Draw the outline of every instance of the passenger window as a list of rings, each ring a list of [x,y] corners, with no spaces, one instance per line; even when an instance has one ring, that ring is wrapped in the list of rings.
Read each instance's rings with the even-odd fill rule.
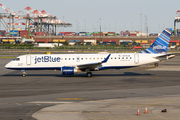
[[[120,59],[120,58],[121,57],[117,58]]]
[[[64,59],[67,60],[67,58]]]
[[[125,58],[128,59],[128,57]]]
[[[83,58],[80,59],[83,60]]]
[[[63,58],[60,59],[63,60]]]
[[[69,59],[70,61],[70,58]]]
[[[90,59],[91,61],[91,58]]]
[[[121,58],[124,59],[124,57]]]
[[[87,61],[87,58],[86,59]]]
[[[111,59],[113,59],[112,56]]]
[[[131,57],[130,58],[131,60]]]
[[[74,58],[73,59],[74,61]]]
[[[117,57],[113,58],[116,59],[116,58]]]

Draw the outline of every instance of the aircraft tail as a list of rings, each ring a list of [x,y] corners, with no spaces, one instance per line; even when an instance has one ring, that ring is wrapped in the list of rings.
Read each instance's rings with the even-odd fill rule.
[[[161,34],[149,48],[140,52],[141,53],[143,53],[156,54],[165,53],[163,54],[167,53],[169,42],[171,34],[172,28],[166,28],[166,30],[165,28]]]

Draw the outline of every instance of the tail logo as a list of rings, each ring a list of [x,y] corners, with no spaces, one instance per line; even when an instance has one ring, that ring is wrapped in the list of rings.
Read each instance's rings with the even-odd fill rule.
[[[140,52],[140,53],[144,53],[155,54],[167,53],[168,48],[167,50],[169,43],[172,29],[170,28],[166,28],[161,34],[154,42],[149,48]]]
[[[162,46],[158,45],[157,46],[153,46],[153,50],[160,49],[166,49],[166,46]]]

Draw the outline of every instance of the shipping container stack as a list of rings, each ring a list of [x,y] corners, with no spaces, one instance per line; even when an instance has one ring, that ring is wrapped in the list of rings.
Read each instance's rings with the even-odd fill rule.
[[[137,36],[137,33],[135,32],[131,32],[130,31],[129,36]]]
[[[20,37],[19,36],[19,31],[17,30],[10,30],[10,36]]]
[[[115,36],[115,32],[109,32],[108,31],[107,36]]]
[[[6,35],[6,30],[0,30],[0,37],[5,37]]]
[[[86,33],[86,36],[92,36],[92,33]]]
[[[103,37],[104,36],[107,36],[108,32],[102,32]]]
[[[75,36],[79,36],[79,33],[75,33]]]
[[[62,33],[66,36],[74,36],[75,34],[75,32],[64,32]]]
[[[122,36],[129,36],[130,34],[131,33],[127,30],[128,31],[123,32],[125,31],[121,31],[120,34]]]
[[[27,30],[19,30],[19,37],[26,37],[24,38],[28,37],[29,31]]]
[[[150,33],[149,36],[158,36],[158,33]]]
[[[79,36],[86,36],[86,32],[79,32]]]
[[[36,36],[41,36],[48,35],[43,33],[45,32],[38,32],[37,31]]]
[[[56,35],[60,36],[64,36],[65,34],[64,33],[66,32],[60,32]]]
[[[103,32],[93,32],[92,35],[95,36],[101,36],[99,35],[103,36]]]

